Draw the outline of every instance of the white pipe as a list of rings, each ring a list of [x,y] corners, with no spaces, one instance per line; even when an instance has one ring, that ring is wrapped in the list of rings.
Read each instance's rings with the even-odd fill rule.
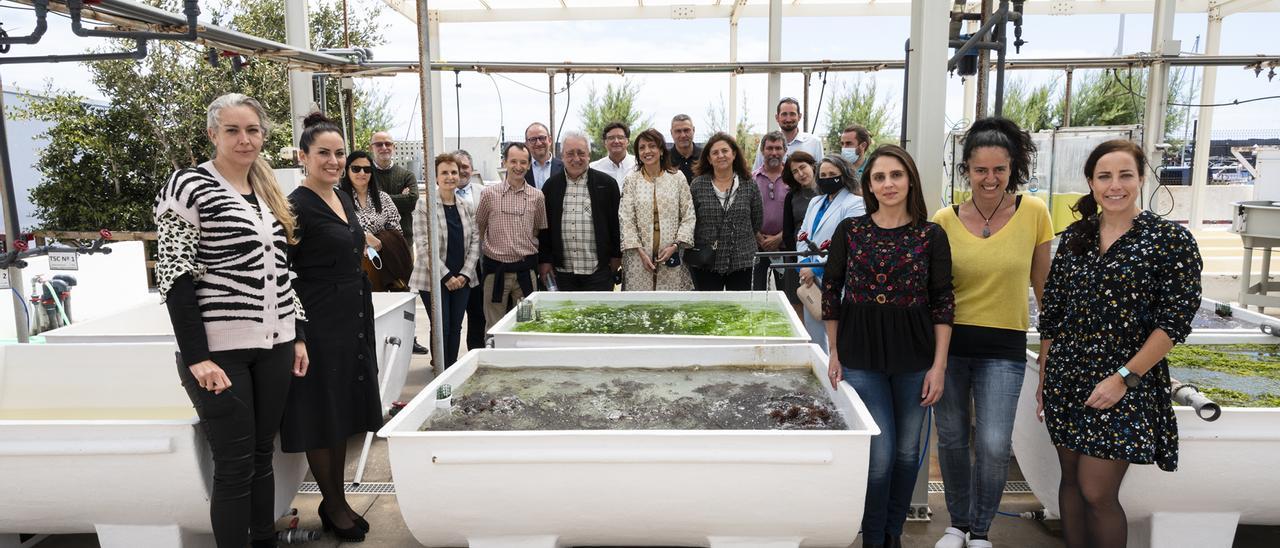
[[[1209,172],[1208,167],[1214,108],[1203,106],[1199,108],[1198,121],[1194,138],[1195,146],[1193,159],[1191,211],[1189,229],[1199,229],[1203,220],[1204,209],[1202,205]],[[1205,55],[1219,55],[1223,17],[1217,8],[1209,13]],[[1203,69],[1202,84],[1199,102],[1204,105],[1215,103],[1217,67],[1210,66]]]
[[[388,337],[385,343],[384,358],[382,362],[383,376],[379,386],[380,402],[386,400],[385,396],[392,373],[391,368],[394,363],[398,352],[402,346],[402,341],[397,337]],[[354,485],[359,485],[362,480],[374,434],[374,432],[367,432],[362,448],[353,482]],[[380,405],[381,411],[385,414],[388,410]]]
[[[1150,53],[1156,57],[1149,69],[1146,93],[1146,106],[1143,121],[1143,133],[1142,146],[1149,168],[1146,173],[1140,202],[1148,209],[1154,208],[1154,203],[1146,203],[1151,191],[1158,182],[1154,174],[1162,164],[1162,151],[1156,146],[1163,142],[1167,97],[1169,64],[1161,59],[1167,42],[1172,38],[1176,8],[1175,0],[1155,0]]]

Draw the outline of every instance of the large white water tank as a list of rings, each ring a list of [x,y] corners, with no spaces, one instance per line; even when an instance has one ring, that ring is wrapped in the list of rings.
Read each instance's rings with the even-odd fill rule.
[[[1254,183],[1254,200],[1280,201],[1280,149],[1261,149],[1256,153],[1255,166],[1258,172],[1258,176]]]

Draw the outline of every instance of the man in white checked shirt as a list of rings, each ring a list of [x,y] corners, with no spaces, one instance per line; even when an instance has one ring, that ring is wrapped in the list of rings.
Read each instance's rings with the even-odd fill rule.
[[[590,147],[588,138],[579,131],[565,132],[562,145],[563,172],[550,177],[543,188],[547,213],[547,227],[539,236],[539,271],[547,286],[564,291],[612,291],[615,274],[621,266],[620,233],[618,210],[620,198],[617,183],[604,172],[589,167]]]

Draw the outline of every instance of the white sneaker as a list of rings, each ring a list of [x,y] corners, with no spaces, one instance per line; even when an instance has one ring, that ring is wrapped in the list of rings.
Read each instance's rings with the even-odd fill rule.
[[[947,527],[944,532],[944,536],[935,544],[935,548],[966,548],[967,533],[952,527]]]
[[[989,540],[985,539],[969,539],[966,548],[993,548],[993,544]]]

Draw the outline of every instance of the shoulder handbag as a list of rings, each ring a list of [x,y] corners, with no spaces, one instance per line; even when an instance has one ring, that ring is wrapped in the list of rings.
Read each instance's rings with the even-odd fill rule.
[[[724,222],[728,216],[728,209],[738,189],[732,188],[729,195],[723,204],[720,204],[722,208],[722,216],[721,221],[717,228],[715,239],[709,247],[692,247],[684,251],[683,259],[684,263],[695,268],[710,269],[714,267],[715,263],[716,253]]]

